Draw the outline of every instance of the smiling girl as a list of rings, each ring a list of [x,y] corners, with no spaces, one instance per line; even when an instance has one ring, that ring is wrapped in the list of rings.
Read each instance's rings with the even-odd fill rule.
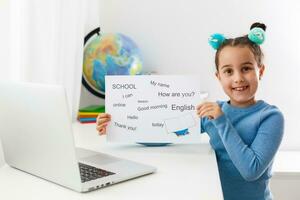
[[[284,119],[282,114],[276,106],[270,105],[264,101],[255,99],[255,95],[259,85],[259,81],[264,73],[265,67],[263,63],[263,55],[260,45],[264,42],[266,26],[264,24],[254,23],[251,27],[250,33],[244,36],[230,39],[226,39],[220,34],[214,34],[210,39],[211,46],[217,50],[215,56],[216,76],[220,83],[229,100],[227,101],[209,102],[205,102],[197,106],[197,113],[201,120],[201,131],[207,133],[210,138],[210,143],[216,154],[224,198],[226,200],[271,200],[272,196],[269,187],[269,181],[274,157],[278,149],[282,139],[284,126]]]

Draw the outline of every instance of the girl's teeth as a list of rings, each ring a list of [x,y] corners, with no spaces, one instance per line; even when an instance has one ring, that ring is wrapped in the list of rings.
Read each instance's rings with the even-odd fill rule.
[[[246,87],[241,87],[237,88],[234,88],[234,90],[241,91],[246,89]]]

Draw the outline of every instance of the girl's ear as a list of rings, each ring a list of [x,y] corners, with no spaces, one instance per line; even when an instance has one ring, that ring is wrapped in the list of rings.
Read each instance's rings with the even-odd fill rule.
[[[259,69],[259,79],[260,81],[264,73],[265,68],[264,64],[262,64]]]
[[[215,74],[216,78],[220,81],[220,76],[219,71],[216,71]]]

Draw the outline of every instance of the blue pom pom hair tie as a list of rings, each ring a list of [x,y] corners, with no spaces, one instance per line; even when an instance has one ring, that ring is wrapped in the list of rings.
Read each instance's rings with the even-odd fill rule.
[[[210,37],[208,43],[209,41],[209,43],[212,47],[213,48],[216,50],[218,49],[225,40],[226,39],[223,35],[219,33],[214,33],[216,34],[212,34]]]
[[[254,28],[252,28],[249,33],[248,36],[249,39],[254,43],[258,45],[261,45],[265,40],[265,32],[262,28],[256,27]]]

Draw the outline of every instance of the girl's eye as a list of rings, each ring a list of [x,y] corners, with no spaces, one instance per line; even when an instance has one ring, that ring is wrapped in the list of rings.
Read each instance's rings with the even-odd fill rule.
[[[231,75],[233,72],[233,70],[231,69],[227,69],[222,72],[227,75]]]
[[[251,70],[252,68],[248,66],[246,66],[242,68],[242,70],[243,72],[247,72]]]

